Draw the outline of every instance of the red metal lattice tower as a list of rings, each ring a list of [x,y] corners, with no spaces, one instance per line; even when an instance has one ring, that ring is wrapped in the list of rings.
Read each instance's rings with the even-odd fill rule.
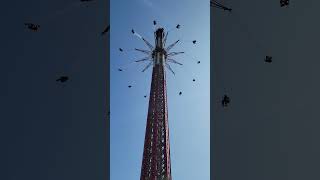
[[[153,69],[148,112],[145,138],[140,180],[172,180],[171,174],[170,151],[169,135],[168,114],[167,101],[166,82],[165,67],[167,56],[167,50],[164,48],[165,44],[164,28],[159,28],[155,33],[155,47],[152,53]]]

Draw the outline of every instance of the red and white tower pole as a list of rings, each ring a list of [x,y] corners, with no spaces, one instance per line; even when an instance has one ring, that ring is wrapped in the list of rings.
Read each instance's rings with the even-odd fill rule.
[[[165,39],[164,29],[159,27],[154,34],[155,36],[155,47],[152,52],[152,56],[153,66],[151,87],[150,94],[145,138],[140,180],[172,180],[171,173],[170,153],[169,132],[168,117],[167,98],[166,85],[165,66],[167,58],[167,53],[164,47]]]

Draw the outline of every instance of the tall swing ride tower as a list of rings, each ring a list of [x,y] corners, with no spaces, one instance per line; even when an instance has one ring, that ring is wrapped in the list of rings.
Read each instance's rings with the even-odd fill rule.
[[[184,52],[173,52],[169,53],[169,50],[179,42],[179,40],[170,45],[166,49],[165,46],[166,40],[168,33],[165,33],[163,28],[159,28],[154,32],[155,41],[155,45],[154,47],[143,38],[141,38],[149,47],[150,51],[137,49],[135,49],[149,55],[150,62],[144,70],[153,65],[151,86],[147,119],[145,138],[140,180],[172,180],[171,173],[170,150],[168,117],[167,96],[165,66],[174,74],[168,62],[170,62],[183,65],[169,57],[179,54]],[[145,59],[139,60],[141,61],[147,60]]]
[[[154,47],[146,40],[141,36],[137,34],[132,29],[132,33],[139,37],[148,46],[149,50],[134,49],[136,50],[148,55],[148,56],[135,62],[150,61],[148,65],[143,69],[142,73],[151,66],[153,66],[151,87],[150,92],[148,112],[145,136],[140,180],[172,180],[171,171],[170,149],[168,115],[166,79],[166,68],[174,74],[174,73],[169,64],[170,63],[182,65],[171,57],[185,52],[170,52],[170,50],[180,41],[178,40],[166,47],[166,43],[168,32],[165,33],[164,28],[158,28],[154,33],[155,44]],[[210,0],[210,4],[211,6],[230,11],[232,10],[215,1]],[[176,28],[179,29],[180,25],[177,25]],[[155,20],[153,25],[156,25]],[[196,41],[192,42],[195,44]]]

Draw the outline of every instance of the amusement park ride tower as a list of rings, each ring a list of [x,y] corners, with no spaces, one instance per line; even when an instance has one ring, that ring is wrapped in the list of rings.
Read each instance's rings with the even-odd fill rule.
[[[155,38],[155,46],[151,52],[152,61],[153,69],[148,112],[143,155],[142,163],[140,180],[172,180],[171,173],[170,153],[169,132],[168,118],[167,97],[166,84],[165,65],[171,70],[170,66],[168,66],[167,61],[170,60],[168,57],[173,54],[168,53],[168,50],[172,48],[178,41],[171,45],[165,48],[166,37],[163,28],[158,28],[154,34]]]

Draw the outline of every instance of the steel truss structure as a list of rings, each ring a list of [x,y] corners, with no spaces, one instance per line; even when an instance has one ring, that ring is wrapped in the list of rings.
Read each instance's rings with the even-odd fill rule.
[[[151,61],[144,70],[148,68],[150,64],[153,65],[152,78],[150,93],[149,106],[148,110],[146,130],[142,163],[140,180],[172,180],[171,173],[170,148],[169,137],[168,111],[167,102],[166,80],[165,67],[167,67],[170,71],[174,73],[167,62],[168,57],[181,53],[167,53],[178,41],[170,45],[165,49],[165,45],[167,34],[165,35],[163,28],[158,28],[155,33],[155,46],[150,53]],[[137,50],[146,54],[147,51]],[[170,61],[174,63],[178,63],[176,60]],[[151,48],[150,43],[147,43],[148,47]]]

